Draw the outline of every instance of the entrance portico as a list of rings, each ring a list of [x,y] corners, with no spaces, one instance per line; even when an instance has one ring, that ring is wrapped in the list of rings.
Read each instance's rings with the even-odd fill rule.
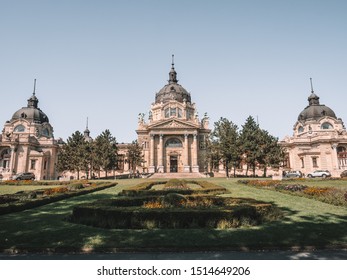
[[[198,159],[198,151],[199,151],[196,131],[191,134],[187,133],[181,134],[170,134],[169,132],[165,134],[161,132],[157,134],[151,134],[150,139],[149,151],[150,161],[149,172],[152,173],[159,172],[157,173],[182,172],[199,172]]]

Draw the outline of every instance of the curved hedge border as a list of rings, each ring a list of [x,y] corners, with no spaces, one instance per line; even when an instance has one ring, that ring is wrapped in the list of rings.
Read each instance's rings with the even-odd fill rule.
[[[156,181],[144,182],[137,185],[124,190],[118,194],[121,196],[150,196],[155,194],[158,195],[165,195],[169,193],[177,193],[185,195],[200,194],[222,194],[228,192],[226,188],[216,185],[210,182],[205,181],[185,180],[183,181],[187,184],[194,184],[198,185],[202,188],[193,190],[189,189],[178,189],[172,188],[174,189],[160,190],[150,190],[153,186],[161,184],[165,184],[169,181],[165,180],[166,181]]]
[[[162,198],[157,196],[149,197],[126,197],[117,199],[101,200],[94,203],[82,204],[74,207],[70,221],[86,225],[104,228],[139,229],[168,228],[229,228],[243,226],[254,226],[266,221],[277,219],[281,214],[277,207],[272,204],[260,202],[252,199],[228,198],[210,196],[209,198],[216,200],[216,206],[209,208],[181,208],[177,207],[169,208],[145,208],[141,206],[146,202]],[[189,199],[200,198],[195,196],[186,197]]]
[[[4,203],[0,204],[0,215],[16,212],[22,211],[55,202],[65,199],[86,194],[98,191],[112,187],[118,184],[115,182],[109,182],[97,184],[96,186],[90,186],[82,188],[76,188],[77,184],[81,184],[76,182],[66,187],[70,190],[62,192],[56,191],[48,195],[37,197],[36,193],[42,194],[50,189],[39,190],[24,192],[20,192],[22,199],[18,200],[14,200],[16,195],[18,196],[20,194],[6,195],[0,196],[0,198],[4,198],[8,199],[8,203]]]

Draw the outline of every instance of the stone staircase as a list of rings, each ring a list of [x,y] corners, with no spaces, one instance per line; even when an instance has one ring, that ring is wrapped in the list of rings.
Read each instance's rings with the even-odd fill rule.
[[[175,178],[205,178],[205,175],[204,175],[200,173],[155,173],[149,178],[155,178],[153,179],[162,178],[168,179]]]

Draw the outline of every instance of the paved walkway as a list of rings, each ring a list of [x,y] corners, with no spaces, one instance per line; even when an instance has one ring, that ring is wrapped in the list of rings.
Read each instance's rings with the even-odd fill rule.
[[[163,253],[158,252],[148,253],[118,253],[82,254],[24,254],[12,255],[0,254],[0,261],[5,259],[10,260],[347,260],[347,249],[341,250],[327,250],[305,251],[262,251],[240,252],[236,251],[216,252],[198,252],[176,253],[167,252]]]

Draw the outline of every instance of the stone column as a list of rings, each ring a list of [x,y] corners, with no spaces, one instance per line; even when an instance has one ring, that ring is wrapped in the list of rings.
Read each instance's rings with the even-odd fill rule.
[[[164,172],[163,159],[163,136],[161,133],[159,136],[159,141],[158,158],[158,171],[156,172],[162,173]]]
[[[155,173],[154,158],[154,136],[156,135],[152,134],[150,136],[150,160],[149,173]]]
[[[190,172],[189,159],[189,153],[188,140],[188,136],[190,135],[186,134],[184,136],[184,150],[183,154],[184,158],[184,172]]]
[[[197,134],[194,134],[193,137],[193,144],[192,161],[192,172],[199,172],[198,159],[198,151],[197,138]]]
[[[10,161],[8,167],[10,175],[11,177],[14,170],[15,160],[16,162],[15,155],[16,157],[15,152],[15,147],[12,147],[10,148],[11,152],[11,156]]]
[[[337,144],[332,144],[332,166],[333,164],[332,176],[339,176],[339,173],[340,165],[337,153]]]

